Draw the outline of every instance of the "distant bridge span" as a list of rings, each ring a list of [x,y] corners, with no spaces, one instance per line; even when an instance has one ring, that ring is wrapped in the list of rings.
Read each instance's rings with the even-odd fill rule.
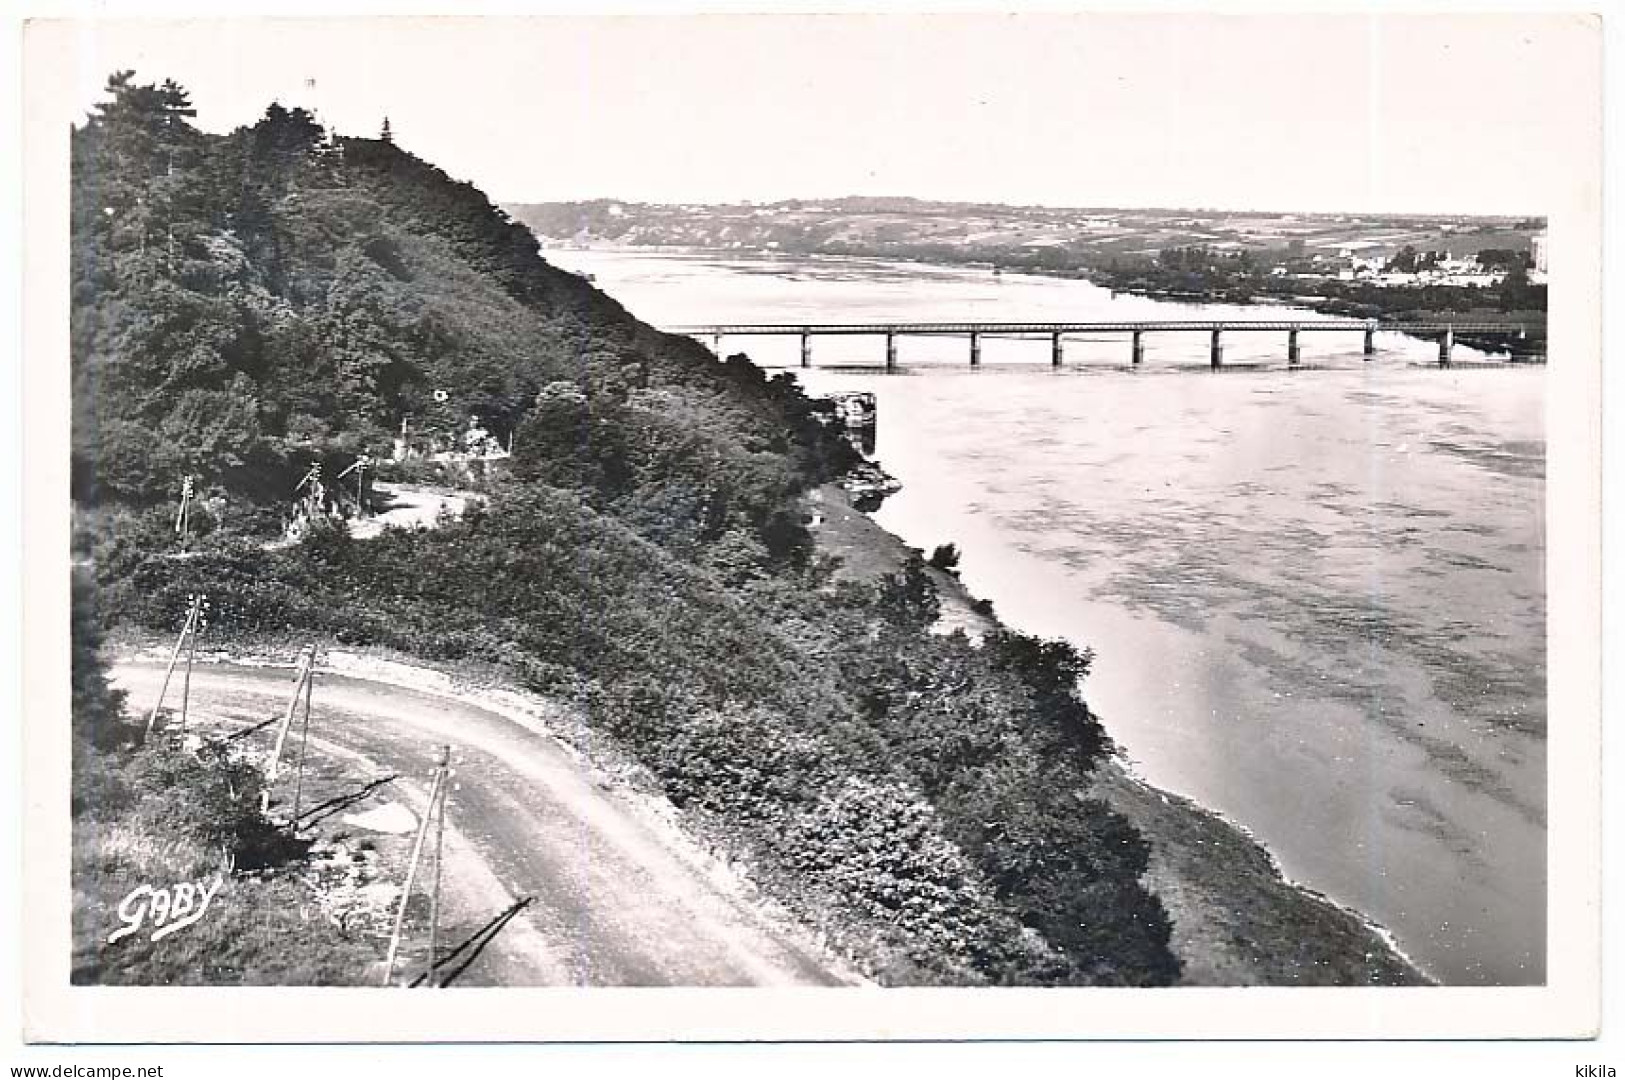
[[[801,367],[812,366],[812,338],[820,336],[885,336],[887,370],[897,367],[896,338],[904,336],[966,336],[969,341],[969,364],[978,367],[981,359],[981,339],[985,336],[1048,336],[1052,344],[1052,366],[1062,366],[1064,335],[1080,333],[1120,333],[1129,335],[1131,364],[1143,363],[1146,333],[1181,332],[1207,332],[1210,336],[1210,364],[1215,370],[1223,366],[1223,334],[1233,332],[1284,332],[1287,336],[1287,356],[1290,366],[1301,362],[1300,333],[1361,332],[1366,360],[1375,356],[1375,334],[1379,329],[1438,339],[1440,366],[1449,366],[1456,332],[1526,333],[1523,324],[1500,322],[1415,322],[1381,323],[1374,320],[1321,320],[1303,321],[1277,320],[1136,320],[1056,322],[1002,322],[956,321],[878,323],[728,323],[667,327],[668,332],[709,339],[720,357],[722,338],[734,336],[797,336],[801,341]]]

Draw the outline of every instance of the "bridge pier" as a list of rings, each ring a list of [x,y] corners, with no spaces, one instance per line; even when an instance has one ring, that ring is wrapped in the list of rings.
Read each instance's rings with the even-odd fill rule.
[[[665,332],[687,335],[699,348],[709,345],[719,361],[725,358],[729,338],[759,336],[799,339],[801,368],[812,367],[813,339],[823,335],[847,335],[885,338],[885,368],[898,368],[898,337],[911,335],[947,338],[965,335],[969,338],[969,363],[973,368],[981,366],[983,338],[989,335],[1035,340],[1049,337],[1052,367],[1064,367],[1067,335],[1131,334],[1131,362],[1136,370],[1145,360],[1147,335],[1155,332],[1206,333],[1210,334],[1210,366],[1216,370],[1224,367],[1224,333],[1232,331],[1287,333],[1287,365],[1294,368],[1306,362],[1303,353],[1304,333],[1362,334],[1363,359],[1375,359],[1378,332],[1403,334],[1423,342],[1431,338],[1438,343],[1438,366],[1451,366],[1456,330],[1474,334],[1524,335],[1525,327],[1512,322],[1444,321],[1383,322],[1373,319],[1296,322],[1290,319],[1223,319],[1209,320],[1134,320],[1087,322],[949,322],[732,324],[713,323],[671,328]]]

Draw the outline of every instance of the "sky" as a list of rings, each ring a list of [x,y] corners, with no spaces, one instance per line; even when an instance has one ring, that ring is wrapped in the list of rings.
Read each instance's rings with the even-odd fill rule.
[[[133,67],[143,82],[173,78],[191,90],[202,128],[221,131],[255,119],[272,100],[308,106],[343,134],[375,135],[387,114],[397,143],[504,202],[605,198],[665,202],[764,201],[862,194],[1055,205],[1544,215],[1546,203],[1574,183],[1576,147],[1596,137],[1595,105],[1576,89],[1595,84],[1599,35],[1585,17],[1544,15],[1029,15],[749,15],[146,22],[78,21],[67,60],[77,110],[97,101],[109,71]]]

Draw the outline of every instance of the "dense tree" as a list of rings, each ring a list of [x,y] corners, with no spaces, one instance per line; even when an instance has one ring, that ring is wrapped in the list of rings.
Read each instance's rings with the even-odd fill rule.
[[[123,735],[122,716],[125,694],[110,686],[100,653],[103,637],[96,610],[96,595],[93,583],[85,573],[75,571],[71,584],[71,719],[75,741],[81,748],[110,746],[119,742]],[[76,754],[82,754],[84,749],[76,749]]]
[[[1485,269],[1509,271],[1516,269],[1529,270],[1533,265],[1533,260],[1529,252],[1512,249],[1485,248],[1476,253],[1476,262]]]

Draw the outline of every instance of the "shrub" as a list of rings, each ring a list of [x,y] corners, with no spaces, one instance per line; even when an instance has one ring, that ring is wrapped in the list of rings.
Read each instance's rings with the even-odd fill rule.
[[[894,928],[910,962],[939,979],[970,983],[986,982],[985,956],[1013,948],[1020,929],[1000,908],[976,870],[955,845],[943,838],[934,810],[926,801],[896,784],[852,778],[836,784],[831,792],[790,820],[781,855],[789,865],[827,884],[869,918]]]
[[[147,834],[189,841],[219,854],[226,864],[246,868],[265,866],[286,858],[291,850],[260,810],[263,779],[258,769],[208,742],[195,750],[186,749],[174,734],[159,733],[121,762],[108,764],[122,771],[131,803],[120,816],[123,822]]]
[[[930,627],[940,615],[940,599],[935,586],[925,571],[925,561],[917,554],[911,554],[899,571],[882,576],[877,583],[877,608],[882,617],[899,626],[919,631]]]

